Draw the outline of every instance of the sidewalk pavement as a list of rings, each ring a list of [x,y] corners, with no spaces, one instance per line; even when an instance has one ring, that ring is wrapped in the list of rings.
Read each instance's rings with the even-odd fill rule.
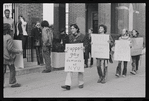
[[[5,87],[3,91],[4,98],[15,97],[19,98],[24,97],[36,98],[43,97],[43,98],[50,97],[54,98],[61,97],[100,97],[98,98],[105,97],[145,97],[146,95],[145,91],[146,89],[145,85],[146,79],[145,81],[146,76],[145,71],[146,65],[145,56],[142,56],[141,66],[139,66],[139,70],[137,74],[138,75],[134,75],[130,74],[131,69],[131,62],[128,63],[128,66],[127,75],[125,78],[121,77],[117,78],[116,76],[115,78],[115,74],[117,63],[115,60],[113,64],[109,64],[108,69],[108,74],[107,81],[105,84],[97,83],[98,77],[96,65],[96,59],[94,59],[94,64],[92,68],[85,68],[84,77],[84,88],[82,89],[78,88],[78,81],[77,79],[78,73],[73,73],[71,90],[67,91],[61,88],[61,85],[64,85],[66,74],[63,70],[59,71],[53,71],[50,73],[43,73],[39,72],[22,75],[16,77],[18,82],[23,85],[21,87],[17,88],[13,88],[9,87],[8,82],[9,82],[9,78],[5,78]]]
[[[45,69],[45,65],[41,66],[42,65],[37,65],[37,62],[27,62],[27,60],[25,57],[24,62],[24,68],[16,68],[16,76],[28,74],[32,73],[41,72],[43,72],[41,71]],[[10,74],[10,70],[7,68],[5,76],[7,78],[9,78]],[[52,71],[58,70],[62,70],[65,68],[63,67],[59,68],[52,68]]]

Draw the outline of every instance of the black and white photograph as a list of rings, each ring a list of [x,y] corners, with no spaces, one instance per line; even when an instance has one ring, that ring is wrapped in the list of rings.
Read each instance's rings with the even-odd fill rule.
[[[12,2],[14,3],[3,3],[3,98],[76,98],[106,98],[110,97],[119,98],[145,98],[146,96],[146,3],[43,3],[18,3]]]

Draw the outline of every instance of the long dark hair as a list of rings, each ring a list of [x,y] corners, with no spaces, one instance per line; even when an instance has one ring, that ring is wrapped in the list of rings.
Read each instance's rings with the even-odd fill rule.
[[[81,32],[80,31],[80,30],[77,24],[71,24],[70,27],[72,27],[72,26],[77,29],[77,33]]]
[[[41,27],[49,27],[49,25],[48,21],[45,20],[41,22]]]

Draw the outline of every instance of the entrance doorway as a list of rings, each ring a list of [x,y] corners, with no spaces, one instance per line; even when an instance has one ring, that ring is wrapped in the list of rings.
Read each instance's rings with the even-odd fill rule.
[[[87,33],[89,28],[93,28],[93,33],[98,33],[98,3],[86,3],[86,31]]]

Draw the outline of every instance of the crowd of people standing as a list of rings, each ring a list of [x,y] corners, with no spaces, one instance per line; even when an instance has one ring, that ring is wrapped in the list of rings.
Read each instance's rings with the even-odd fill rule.
[[[8,66],[10,70],[10,79],[9,83],[11,84],[11,87],[20,87],[20,84],[16,83],[14,62],[17,54],[26,54],[22,51],[26,48],[27,38],[29,36],[27,32],[27,26],[28,24],[23,16],[19,16],[17,24],[14,24],[13,20],[9,17],[10,12],[7,8],[5,11],[5,15],[3,27],[3,36],[4,46],[3,44],[4,51],[3,60],[4,60],[3,64],[4,70],[4,75],[6,72],[6,66]],[[51,72],[51,53],[53,45],[54,38],[53,35],[53,30],[49,25],[48,21],[45,20],[40,23],[38,20],[35,24],[35,27],[32,29],[31,34],[34,40],[34,46],[36,50],[37,60],[37,64],[40,65],[44,65],[44,63],[43,58],[45,61],[45,70],[42,71],[42,73],[47,73]],[[64,27],[60,32],[59,43],[65,48],[65,44],[70,43],[83,43],[84,49],[84,64],[85,64],[84,68],[92,67],[93,65],[93,57],[91,57],[91,52],[92,41],[91,34],[93,34],[93,29],[91,28],[89,29],[87,34],[82,34],[77,24],[72,24],[71,23],[70,28],[71,33],[67,34],[66,33]],[[110,47],[109,48],[110,52],[109,50],[110,57],[109,59],[97,58],[96,57],[97,72],[99,76],[99,78],[96,83],[106,83],[107,74],[108,68],[108,62],[113,63],[112,57],[113,53],[112,47],[114,47],[115,43],[110,34],[109,36],[109,40],[108,42]],[[120,35],[119,40],[129,40],[130,42],[130,48],[131,46],[131,38],[137,38],[139,34],[138,31],[134,30],[133,29],[131,33],[128,33],[127,29],[123,29],[122,32],[121,37]],[[135,75],[137,73],[139,62],[140,56],[141,54],[134,56],[132,56],[132,70],[130,73]],[[121,66],[122,62],[124,62],[124,66],[122,74],[123,77],[126,77],[127,73],[127,61],[119,61],[118,64],[115,75],[118,77],[121,75]],[[69,90],[71,89],[72,79],[72,73],[74,72],[67,72],[66,80],[65,81],[65,85],[61,86],[64,89]],[[14,48],[13,44],[13,40],[16,40],[14,39],[21,40],[22,40],[22,48],[23,50],[18,50]],[[79,89],[84,87],[83,72],[78,72]],[[107,29],[106,25],[101,24],[98,28],[98,34],[106,34],[107,30]],[[90,61],[90,65],[88,65],[88,59],[91,58]],[[25,55],[22,56],[25,57]]]

